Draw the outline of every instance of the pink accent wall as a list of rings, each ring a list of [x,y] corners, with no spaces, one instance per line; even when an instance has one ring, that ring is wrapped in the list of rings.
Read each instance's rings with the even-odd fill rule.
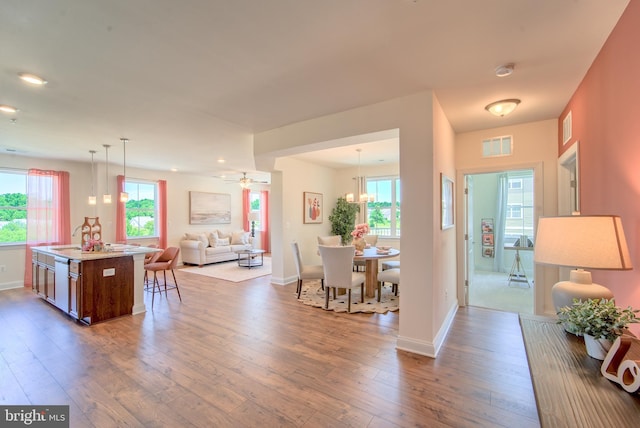
[[[640,39],[640,1],[631,1],[622,16],[560,117],[558,127],[559,154],[579,140],[580,208],[582,214],[613,214],[621,216],[634,268],[630,271],[592,271],[594,282],[602,284],[611,289],[619,306],[631,306],[640,310],[640,51],[637,44]],[[572,139],[564,146],[562,142],[562,121],[570,110],[573,124]],[[632,329],[636,334],[640,334],[640,325],[635,325]]]

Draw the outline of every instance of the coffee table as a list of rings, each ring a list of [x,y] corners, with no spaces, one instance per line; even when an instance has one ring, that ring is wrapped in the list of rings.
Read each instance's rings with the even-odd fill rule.
[[[248,250],[240,250],[235,252],[238,254],[238,266],[250,268],[254,267],[263,266],[263,259],[265,250],[257,249],[252,249]],[[258,255],[260,256],[258,259]]]

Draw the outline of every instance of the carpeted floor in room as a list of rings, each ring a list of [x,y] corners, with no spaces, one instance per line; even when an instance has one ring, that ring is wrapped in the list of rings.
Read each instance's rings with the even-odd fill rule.
[[[509,283],[508,273],[476,271],[472,279],[469,289],[469,305],[512,312],[529,314],[533,314],[534,290],[533,280],[529,280],[530,286],[523,282],[513,282]]]

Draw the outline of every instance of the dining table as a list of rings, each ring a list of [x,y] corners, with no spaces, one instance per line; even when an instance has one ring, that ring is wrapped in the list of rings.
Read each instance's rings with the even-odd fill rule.
[[[375,297],[377,286],[378,260],[396,257],[400,254],[399,250],[391,248],[386,249],[382,249],[378,247],[370,247],[363,250],[362,255],[357,252],[354,256],[354,261],[365,261],[365,297]]]

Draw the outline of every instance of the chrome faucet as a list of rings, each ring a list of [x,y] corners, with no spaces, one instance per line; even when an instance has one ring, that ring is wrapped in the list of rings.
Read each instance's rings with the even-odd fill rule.
[[[72,237],[75,237],[78,231],[83,225],[82,223],[81,225],[77,226],[74,230],[72,234]]]

